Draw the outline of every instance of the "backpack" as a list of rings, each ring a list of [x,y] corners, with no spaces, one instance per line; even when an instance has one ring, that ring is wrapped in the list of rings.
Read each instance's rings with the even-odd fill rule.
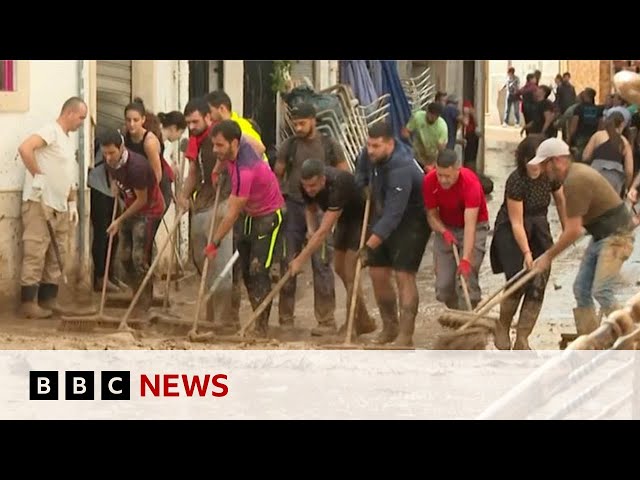
[[[318,132],[324,149],[324,164],[331,165],[335,164],[338,158],[333,143],[328,135]],[[286,163],[285,171],[288,176],[292,165],[293,165],[293,161],[297,152],[298,144],[300,140],[297,136],[293,136],[285,155]]]

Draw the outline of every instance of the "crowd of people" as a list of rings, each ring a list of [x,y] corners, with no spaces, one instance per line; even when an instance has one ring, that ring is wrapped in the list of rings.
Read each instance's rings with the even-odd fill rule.
[[[420,294],[416,280],[429,239],[433,237],[436,299],[448,308],[466,310],[478,306],[483,294],[478,275],[488,249],[493,272],[509,279],[529,269],[538,273],[519,293],[503,301],[494,343],[498,349],[530,349],[528,340],[540,313],[552,261],[586,230],[593,238],[585,253],[574,286],[576,327],[579,334],[593,332],[602,317],[617,307],[613,280],[632,251],[635,217],[622,201],[627,195],[635,204],[640,179],[633,164],[636,140],[630,136],[634,115],[619,97],[611,97],[611,105],[595,105],[595,92],[588,88],[576,96],[567,73],[558,80],[554,103],[549,100],[552,88],[538,84],[540,76],[531,73],[523,87],[511,68],[508,75],[505,124],[513,111],[518,122],[521,102],[526,136],[517,148],[513,171],[506,180],[504,201],[492,226],[486,200],[487,186],[475,169],[479,137],[477,117],[472,104],[442,92],[424,109],[414,113],[398,138],[389,123],[374,123],[352,173],[341,146],[317,128],[315,107],[308,102],[296,106],[290,111],[295,134],[281,144],[271,167],[257,125],[234,112],[229,95],[219,90],[189,101],[183,112],[153,113],[138,98],[125,107],[122,129],[102,128],[96,142],[95,161],[89,176],[93,236],[94,289],[116,292],[127,286],[137,291],[152,261],[154,238],[171,203],[190,216],[190,244],[194,265],[202,273],[204,261],[221,262],[221,251],[238,251],[240,256],[232,274],[233,289],[226,309],[210,300],[205,317],[236,330],[240,325],[241,287],[244,283],[252,309],[257,309],[274,286],[274,276],[290,275],[278,298],[278,323],[284,329],[295,326],[296,277],[310,260],[313,276],[315,328],[310,333],[317,336],[344,334],[345,322],[338,329],[334,272],[346,290],[348,303],[356,296],[355,336],[372,333],[378,328],[355,277],[358,262],[368,270],[383,327],[371,342],[412,347]],[[29,318],[47,318],[63,310],[55,301],[61,272],[52,249],[64,245],[70,219],[77,221],[75,194],[77,177],[69,136],[87,117],[87,106],[75,96],[64,103],[58,120],[26,139],[19,151],[27,170],[23,195],[22,313]],[[176,142],[189,130],[185,156],[189,163],[180,189],[176,188],[176,168],[165,158],[165,141]],[[547,214],[552,197],[562,223],[562,235],[553,241]],[[121,263],[127,278],[105,273],[109,238],[114,243],[112,263]],[[270,308],[266,308],[255,323],[254,335],[267,337]],[[154,295],[151,281],[135,313],[144,316]],[[221,207],[212,240],[207,237],[217,196]],[[521,303],[516,339],[512,343],[509,328]],[[51,221],[56,238],[48,238],[46,221]],[[359,244],[364,221],[366,228],[364,245]]]

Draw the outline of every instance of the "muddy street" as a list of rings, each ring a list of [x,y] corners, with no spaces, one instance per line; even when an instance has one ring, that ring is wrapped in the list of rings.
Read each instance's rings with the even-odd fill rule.
[[[306,348],[321,348],[328,340],[320,340],[310,336],[310,329],[316,326],[313,314],[313,293],[311,272],[309,267],[299,276],[295,316],[296,330],[283,337],[277,326],[277,297],[271,310],[270,337],[280,338],[280,342],[275,341],[253,345],[220,342],[208,343],[189,343],[184,333],[168,335],[166,331],[157,331],[152,328],[140,332],[135,337],[128,333],[108,332],[77,334],[57,331],[58,320],[28,321],[7,313],[0,323],[0,349],[180,349],[273,348],[285,349]],[[561,333],[574,333],[572,310],[574,304],[572,285],[587,239],[583,238],[554,262],[541,315],[530,339],[532,349],[557,350]],[[492,226],[503,198],[505,178],[514,168],[514,150],[520,139],[519,128],[487,127],[486,174],[494,180],[495,190],[487,202]],[[425,349],[433,348],[435,337],[443,330],[436,320],[443,308],[435,299],[432,243],[430,239],[418,277],[420,303],[414,338],[416,348]],[[181,282],[180,291],[171,293],[171,312],[188,322],[192,321],[199,280],[197,276]],[[640,254],[638,248],[623,267],[618,294],[622,302],[637,292],[636,282],[640,277]],[[487,250],[480,276],[480,282],[484,296],[502,287],[505,277],[491,273],[488,251],[491,235],[487,243]],[[336,319],[339,326],[346,319],[345,293],[340,281],[336,276],[336,290],[337,302]],[[363,274],[363,284],[370,311],[380,325],[380,317],[374,302],[370,279]],[[559,234],[560,225],[555,208],[550,208],[550,218],[554,238]],[[250,307],[244,292],[240,318],[247,322],[250,314]],[[125,310],[107,310],[107,314],[122,316]],[[99,294],[94,294],[94,306],[99,304]],[[163,282],[159,282],[158,293],[162,294]],[[335,338],[332,343],[341,343],[342,339]]]

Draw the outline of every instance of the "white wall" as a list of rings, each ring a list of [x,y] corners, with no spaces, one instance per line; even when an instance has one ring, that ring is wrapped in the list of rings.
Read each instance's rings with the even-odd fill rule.
[[[78,95],[77,60],[41,60],[30,62],[30,111],[23,113],[5,113],[0,111],[0,217],[4,216],[0,222],[0,310],[5,310],[10,305],[15,303],[19,297],[19,278],[21,263],[21,233],[22,229],[20,217],[21,191],[25,168],[17,154],[17,149],[22,140],[45,123],[55,120],[64,101],[71,96]]]

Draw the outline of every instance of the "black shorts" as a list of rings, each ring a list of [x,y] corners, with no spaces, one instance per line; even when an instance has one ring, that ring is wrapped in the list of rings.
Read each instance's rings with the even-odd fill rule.
[[[394,270],[415,273],[418,271],[431,233],[431,229],[428,224],[425,214],[414,214],[409,217],[405,217],[399,225],[385,241],[377,248],[372,252],[369,258],[369,266],[374,267],[390,267]]]
[[[345,221],[339,221],[336,226],[334,233],[333,241],[334,249],[340,251],[345,251],[350,250],[357,251],[359,250],[362,225],[362,219],[355,219],[349,220],[345,219]]]

